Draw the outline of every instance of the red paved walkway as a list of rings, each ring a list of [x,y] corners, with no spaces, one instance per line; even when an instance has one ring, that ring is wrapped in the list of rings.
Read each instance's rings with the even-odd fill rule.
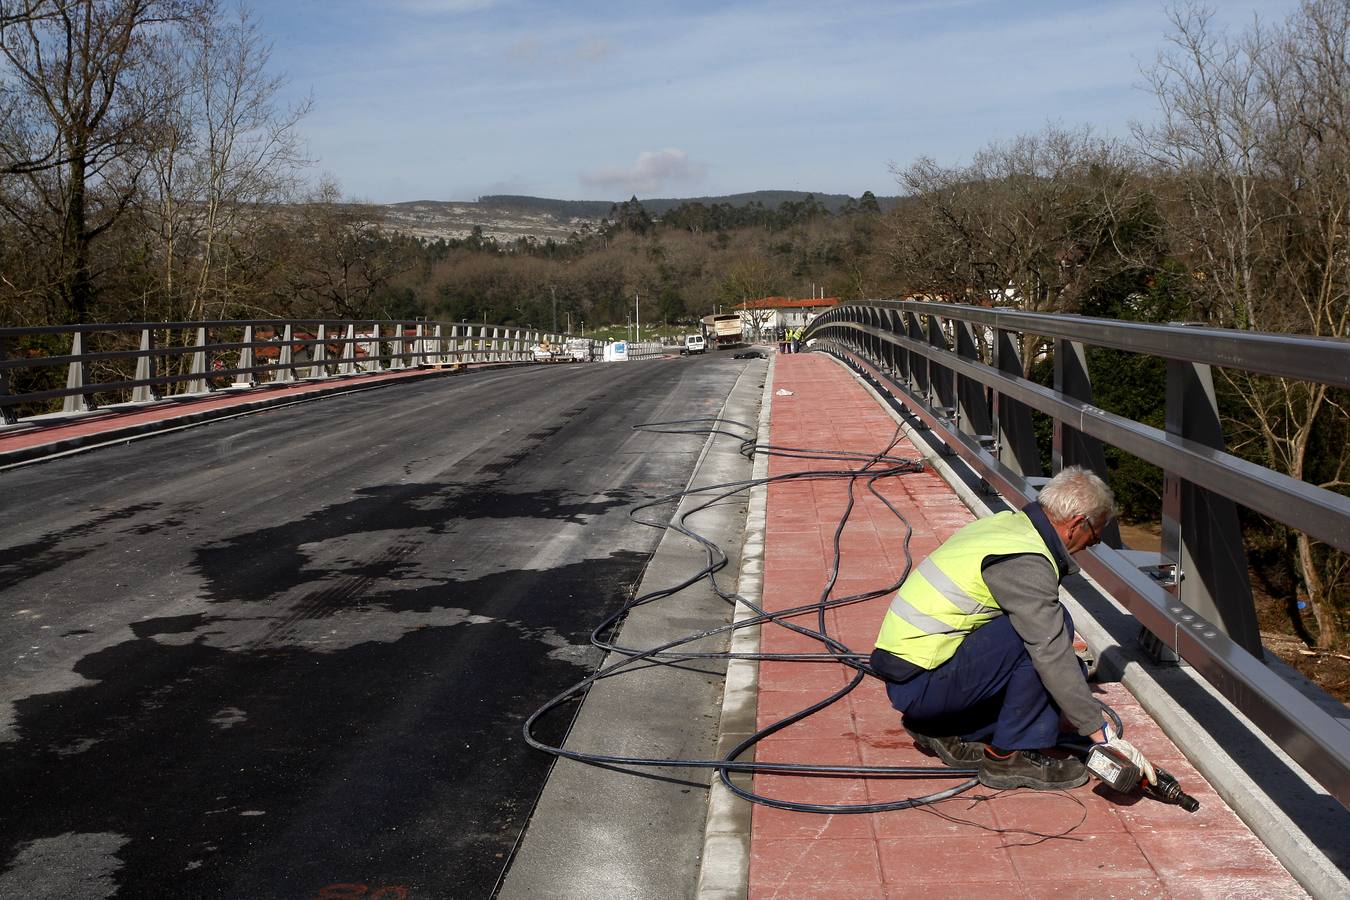
[[[1109,795],[1094,782],[1070,792],[992,791],[981,786],[933,808],[874,814],[825,816],[754,806],[749,888],[751,898],[979,897],[1274,898],[1306,896],[1290,875],[1230,810],[1120,685],[1111,683],[1098,689],[1121,716],[1131,740],[1153,760],[1173,773],[1202,806],[1196,814],[1154,802]],[[894,422],[840,365],[820,354],[778,355],[772,387],[794,393],[772,398],[771,443],[783,446],[881,451],[895,432]],[[823,585],[835,527],[847,497],[842,482],[776,483],[768,488],[764,596],[769,610],[815,601]],[[758,760],[902,765],[939,765],[918,751],[890,707],[880,684],[870,678],[844,700],[760,743]],[[844,533],[842,572],[834,597],[894,583],[903,567],[903,524],[866,492],[862,493]],[[935,472],[892,478],[878,486],[915,528],[910,546],[917,562],[972,516]],[[785,799],[833,803],[889,800],[930,793],[954,785],[953,778],[895,781],[757,776],[756,791]],[[835,663],[769,662],[760,665],[759,723],[762,727],[826,695],[846,682],[845,668]],[[829,612],[831,631],[857,652],[870,653],[887,597]],[[761,637],[767,652],[820,650],[819,644],[771,625]],[[820,467],[819,462],[774,457],[770,474]],[[904,442],[894,453],[917,457],[914,447]]]

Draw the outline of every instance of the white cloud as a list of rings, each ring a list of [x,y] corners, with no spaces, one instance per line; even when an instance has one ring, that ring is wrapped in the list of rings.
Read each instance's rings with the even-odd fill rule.
[[[579,174],[579,179],[585,187],[600,190],[616,190],[626,194],[642,194],[651,196],[674,184],[692,184],[701,181],[707,173],[707,165],[690,160],[686,152],[678,149],[670,148],[657,151],[643,151],[631,167],[609,167]]]
[[[596,62],[614,53],[614,46],[606,39],[596,38],[588,41],[579,48],[576,53],[577,58],[585,62]]]
[[[521,62],[531,62],[539,56],[542,46],[538,38],[532,35],[527,35],[512,43],[507,49],[508,56]]]

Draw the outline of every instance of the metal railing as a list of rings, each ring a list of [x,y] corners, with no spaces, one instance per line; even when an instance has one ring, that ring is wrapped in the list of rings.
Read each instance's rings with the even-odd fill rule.
[[[0,413],[5,423],[16,423],[21,410],[36,411],[59,399],[63,413],[81,412],[123,401],[148,402],[166,397],[201,394],[224,387],[243,389],[262,385],[468,363],[533,362],[540,342],[561,349],[567,346],[567,336],[514,327],[427,321],[404,323],[365,320],[287,319],[94,324],[0,329]],[[603,341],[595,341],[591,359],[603,359]]]
[[[1048,417],[1052,428],[1051,469],[1079,464],[1105,475],[1104,445],[1110,445],[1163,470],[1162,552],[1124,550],[1114,523],[1103,536],[1103,543],[1083,554],[1082,567],[1141,623],[1143,643],[1156,655],[1171,653],[1188,663],[1345,805],[1350,805],[1350,730],[1264,665],[1237,507],[1253,510],[1342,551],[1350,552],[1350,499],[1226,453],[1211,366],[1344,388],[1350,387],[1350,341],[1177,325],[1158,325],[917,301],[869,301],[835,308],[814,319],[804,335],[814,349],[832,352],[889,392],[952,453],[1016,507],[1032,500],[1045,480],[1033,416]],[[1166,360],[1165,428],[1155,428],[1093,406],[1086,347],[1099,347]],[[1021,347],[1040,346],[1053,356],[1053,383],[1049,388],[1023,377]]]

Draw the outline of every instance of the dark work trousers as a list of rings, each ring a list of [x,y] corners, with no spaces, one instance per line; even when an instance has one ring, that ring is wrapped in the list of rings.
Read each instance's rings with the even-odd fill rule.
[[[933,737],[958,736],[965,740],[986,742],[1002,750],[1043,749],[1055,746],[1059,735],[1060,713],[1040,679],[1022,641],[1005,614],[969,634],[949,661],[902,683],[886,683],[891,704],[904,714],[904,723],[918,733]],[[1072,622],[1066,609],[1065,622],[1072,635]]]

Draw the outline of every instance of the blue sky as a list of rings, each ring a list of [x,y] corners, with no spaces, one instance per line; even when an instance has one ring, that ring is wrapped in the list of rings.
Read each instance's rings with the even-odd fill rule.
[[[1169,28],[1161,0],[931,0],[775,2],[545,2],[541,0],[253,0],[260,23],[274,43],[272,65],[289,76],[288,94],[311,93],[316,105],[301,127],[317,170],[335,175],[348,195],[371,202],[470,199],[491,192],[581,199],[711,195],[766,189],[887,195],[899,192],[890,168],[928,154],[943,163],[959,163],[990,142],[1041,129],[1048,122],[1091,125],[1101,134],[1127,137],[1129,121],[1152,119],[1155,101],[1141,87],[1140,66],[1153,60]],[[1239,29],[1255,14],[1274,22],[1294,8],[1294,0],[1222,0],[1218,20]]]

